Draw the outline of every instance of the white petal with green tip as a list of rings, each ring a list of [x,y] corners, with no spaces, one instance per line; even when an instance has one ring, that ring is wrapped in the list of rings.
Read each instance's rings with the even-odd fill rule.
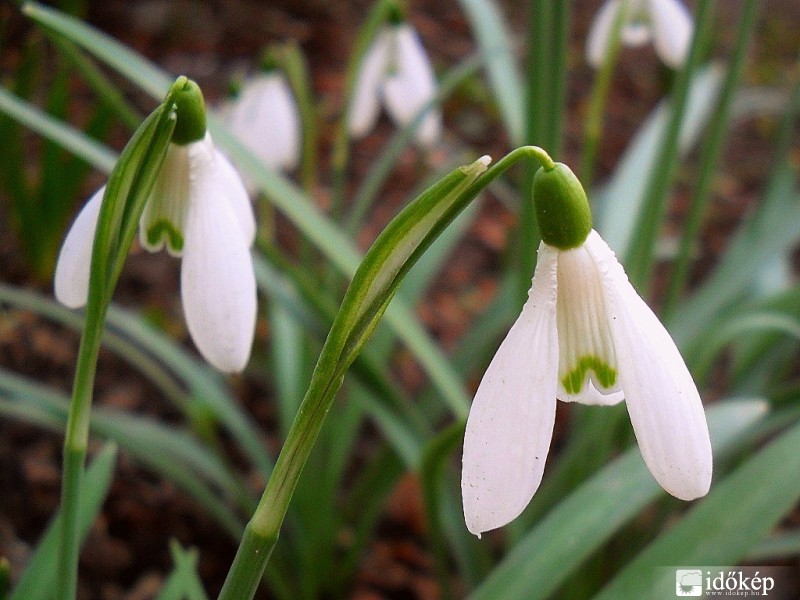
[[[610,333],[604,289],[596,262],[585,245],[574,249],[558,252],[558,279],[557,322],[559,341],[558,398],[563,401],[574,401],[587,404],[612,405],[624,399],[619,385],[617,362]]]
[[[140,244],[150,252],[157,252],[165,247],[171,256],[181,256],[184,244],[184,225],[188,204],[191,170],[189,151],[205,141],[201,141],[182,146],[171,143],[168,148],[162,169],[155,183],[140,220],[139,233]]]

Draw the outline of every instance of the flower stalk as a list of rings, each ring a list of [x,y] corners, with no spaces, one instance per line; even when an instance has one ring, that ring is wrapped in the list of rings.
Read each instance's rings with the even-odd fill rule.
[[[83,480],[88,444],[89,423],[96,367],[105,317],[120,269],[134,236],[139,217],[162,164],[176,123],[174,95],[186,84],[186,78],[179,78],[168,93],[164,101],[138,129],[124,150],[110,177],[101,209],[93,244],[85,322],[81,340],[68,419],[65,433],[61,501],[62,509],[61,535],[57,569],[57,598],[71,600],[76,596],[79,547],[78,516],[81,503],[80,489]]]
[[[258,506],[249,522],[218,600],[246,600],[253,597],[276,542],[293,493],[305,464],[348,368],[374,330],[405,274],[445,227],[492,181],[520,159],[534,159],[546,172],[557,167],[545,151],[538,147],[528,146],[514,150],[488,170],[489,158],[484,157],[467,166],[455,170],[430,188],[398,214],[380,235],[365,256],[346,293],[315,367],[308,389],[285,441]]]
[[[630,0],[623,0],[621,7],[616,13],[606,51],[603,56],[603,61],[595,79],[590,98],[588,111],[585,122],[584,140],[579,172],[582,180],[590,187],[593,179],[598,147],[603,125],[603,119],[613,77],[614,70],[618,60],[621,47],[621,34],[623,25],[628,17]]]
[[[404,275],[445,226],[456,216],[477,193],[465,194],[475,180],[487,169],[488,156],[470,165],[457,169],[426,191],[398,215],[379,236],[364,258],[344,298],[322,350],[304,398],[282,448],[258,506],[249,522],[220,596],[220,600],[239,600],[253,597],[275,544],[293,493],[305,464],[346,372],[377,325]]]

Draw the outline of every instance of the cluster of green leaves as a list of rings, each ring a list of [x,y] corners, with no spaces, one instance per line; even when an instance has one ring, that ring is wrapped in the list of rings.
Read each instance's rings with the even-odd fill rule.
[[[454,579],[477,598],[645,597],[655,579],[643,576],[658,565],[732,564],[754,557],[782,558],[800,553],[797,533],[771,538],[769,533],[800,497],[796,472],[800,469],[798,387],[792,378],[800,337],[800,289],[782,277],[769,277],[800,238],[796,212],[800,196],[789,150],[800,98],[800,85],[787,102],[763,199],[736,233],[713,274],[686,295],[686,268],[675,268],[664,316],[700,385],[711,384],[709,373],[724,350],[731,358],[725,399],[708,410],[717,474],[711,493],[688,509],[663,495],[633,448],[623,408],[574,407],[567,442],[554,456],[542,486],[527,511],[501,535],[479,541],[467,533],[460,510],[457,459],[469,402],[466,381],[480,372],[515,315],[532,273],[536,227],[521,227],[518,259],[502,277],[496,299],[471,327],[452,356],[446,356],[413,313],[470,222],[475,208],[461,201],[462,216],[428,219],[423,232],[395,223],[366,263],[351,239],[412,136],[413,125],[389,141],[349,203],[337,201],[340,220],[323,214],[311,198],[313,174],[305,176],[302,188],[280,174],[268,170],[217,121],[209,119],[213,138],[261,190],[261,202],[281,212],[321,259],[315,268],[300,267],[264,233],[253,256],[270,344],[258,349],[248,374],[274,388],[280,440],[288,437],[327,333],[331,370],[339,382],[352,361],[351,373],[331,407],[290,503],[282,535],[266,568],[265,582],[274,598],[343,597],[372,536],[390,493],[405,472],[417,473],[422,484],[430,540],[444,594],[455,595]],[[111,305],[101,343],[145,376],[184,416],[183,427],[167,426],[148,417],[104,408],[93,408],[90,430],[188,493],[235,541],[241,538],[261,492],[248,485],[253,473],[268,479],[276,459],[251,416],[238,404],[226,382],[139,315]],[[756,2],[748,1],[738,31],[737,52],[728,65],[703,66],[699,49],[711,29],[709,0],[699,2],[696,46],[669,99],[641,127],[608,183],[591,193],[599,231],[627,262],[639,287],[647,289],[676,162],[707,132],[696,171],[698,180],[676,265],[689,259],[711,191],[710,181],[730,119]],[[563,110],[568,1],[531,0],[531,9],[538,25],[528,59],[540,66],[523,79],[502,14],[492,0],[461,0],[481,53],[453,69],[442,78],[440,100],[480,66],[485,66],[509,140],[559,148]],[[160,102],[174,78],[107,36],[55,10],[29,2],[22,9],[63,52],[83,64],[86,81],[107,81],[96,60]],[[96,130],[78,131],[35,108],[12,90],[0,89],[0,111],[75,159],[108,173],[117,159]],[[64,430],[69,400],[64,394],[13,373],[0,370],[0,414],[58,432]],[[0,285],[0,303],[81,330],[82,317],[31,291]],[[47,598],[56,534],[46,534],[11,598]],[[102,505],[117,452],[111,446],[96,456],[86,478],[81,526],[84,531]],[[159,598],[204,598],[196,572],[196,553],[172,547],[175,566]],[[429,389],[414,397],[391,377],[390,364],[401,343],[428,375]],[[343,127],[333,163],[335,194],[344,194],[348,141]],[[350,73],[354,70],[388,3],[379,2],[357,47]],[[248,466],[235,468],[217,440],[223,429],[240,451]],[[514,206],[523,225],[532,223],[526,202],[529,179],[523,177]],[[423,193],[405,216],[416,224],[428,208]],[[541,94],[543,57],[560,68]],[[353,288],[363,295],[343,303],[340,282],[355,277]],[[359,442],[368,423],[381,433],[369,451]],[[429,245],[425,253],[394,254],[411,240]],[[106,83],[93,87],[99,99],[122,96]],[[104,103],[115,117],[125,120],[125,104]],[[313,173],[314,152],[308,150],[302,174]],[[369,454],[365,468],[353,469],[353,458]]]
[[[74,112],[74,83],[77,75],[98,96],[95,104],[84,104],[82,131],[92,139],[105,140],[116,122],[134,130],[142,118],[125,103],[118,89],[68,40],[63,38],[45,40],[38,29],[32,29],[19,50],[18,69],[4,76],[2,82],[17,98],[3,98],[3,109],[0,115],[0,135],[4,141],[0,149],[0,185],[7,200],[3,213],[16,231],[18,241],[33,276],[43,281],[50,277],[65,229],[82,194],[92,163],[66,150],[58,144],[45,137],[39,146],[17,119],[32,108],[19,100],[31,101],[44,94],[44,112],[53,119],[52,125],[63,122]],[[71,2],[63,1],[56,4],[70,14],[79,15],[85,13],[83,1]],[[34,164],[38,168],[32,173],[31,168]]]

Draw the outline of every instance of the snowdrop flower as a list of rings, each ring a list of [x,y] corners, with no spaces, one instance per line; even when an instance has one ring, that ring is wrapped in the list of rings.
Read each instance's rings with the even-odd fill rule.
[[[142,214],[139,226],[140,244],[153,253],[165,248],[170,255],[182,257],[181,274],[182,303],[189,331],[199,351],[210,364],[225,372],[241,372],[249,359],[256,319],[256,288],[250,248],[255,236],[254,214],[242,180],[227,159],[216,149],[206,128],[202,96],[197,85],[190,81],[187,91],[177,98],[177,123],[163,166]],[[87,301],[93,240],[105,187],[92,196],[76,218],[61,248],[54,279],[55,295],[61,303],[71,308],[82,307]]]
[[[680,68],[685,60],[693,34],[693,22],[690,14],[680,0],[628,0],[628,12],[620,33],[622,45],[635,47],[644,45],[652,39],[657,54],[665,64],[674,69]],[[621,0],[607,0],[597,14],[588,34],[586,52],[588,62],[597,69],[601,66],[607,51],[617,15],[623,5]]]
[[[526,304],[488,367],[479,386],[467,420],[463,454],[462,495],[467,528],[477,535],[510,522],[526,507],[541,482],[555,421],[556,399],[609,406],[624,399],[644,461],[659,484],[672,495],[688,501],[708,493],[712,469],[711,449],[703,406],[693,379],[668,332],[634,289],[613,252],[592,228],[589,206],[580,183],[566,166],[557,163],[550,170],[540,169],[534,180],[534,200],[543,241],[539,247],[538,261]]]
[[[285,76],[274,67],[268,66],[264,71],[245,81],[239,94],[223,111],[222,116],[234,135],[267,166],[273,169],[293,170],[299,164],[301,144],[301,123],[297,106]]]
[[[352,137],[361,138],[374,128],[378,118],[381,100],[385,104],[388,114],[399,128],[410,124],[425,105],[432,101],[436,94],[436,82],[429,60],[414,28],[405,22],[401,20],[383,27],[378,33],[375,40],[366,52],[355,84],[354,95],[348,116],[348,127]],[[419,147],[428,148],[435,144],[441,136],[442,118],[440,110],[435,106],[430,108],[415,132],[415,142]]]

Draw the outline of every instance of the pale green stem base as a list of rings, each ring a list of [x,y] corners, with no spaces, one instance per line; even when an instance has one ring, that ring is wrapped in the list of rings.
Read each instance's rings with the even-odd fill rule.
[[[246,528],[227,578],[219,596],[220,600],[225,599],[234,600],[252,598],[255,594],[261,581],[262,576],[278,538],[277,534],[273,536],[264,536],[255,531],[251,521]]]
[[[80,540],[78,515],[80,510],[81,498],[81,488],[83,479],[86,450],[85,446],[82,448],[72,449],[65,447],[63,461],[63,475],[61,501],[61,538],[58,562],[58,598],[66,599],[75,597],[77,588],[77,576]]]
[[[72,399],[65,433],[61,501],[62,525],[57,570],[57,587],[59,600],[72,600],[76,597],[79,545],[78,525],[80,506],[80,493],[87,451],[89,426],[94,379],[105,312],[105,306],[91,312],[97,318],[87,320],[80,348],[74,383]]]

